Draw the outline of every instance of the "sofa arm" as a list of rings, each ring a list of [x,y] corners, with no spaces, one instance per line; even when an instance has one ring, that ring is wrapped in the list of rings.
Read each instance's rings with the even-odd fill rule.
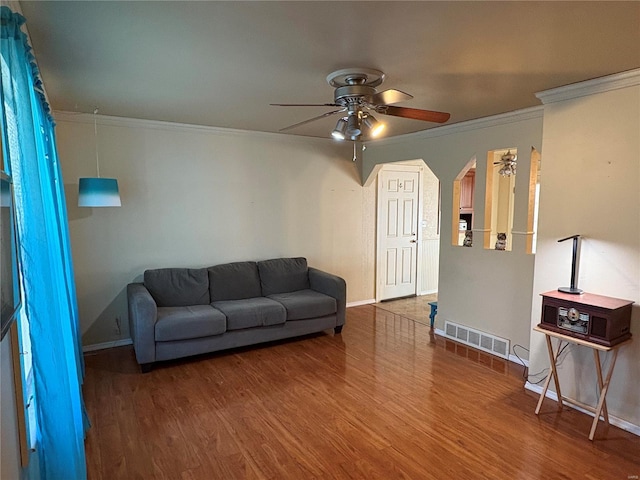
[[[346,283],[344,279],[335,275],[310,267],[308,269],[310,285],[311,289],[330,296],[336,299],[337,305],[337,326],[339,327],[345,324],[346,310]]]
[[[153,298],[145,286],[140,283],[134,283],[127,286],[128,309],[130,325],[130,329],[137,361],[141,365],[154,363],[155,359],[155,324],[157,320],[157,307]]]

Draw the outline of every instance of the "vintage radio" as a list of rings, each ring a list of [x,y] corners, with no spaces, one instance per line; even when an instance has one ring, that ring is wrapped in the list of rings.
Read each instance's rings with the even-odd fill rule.
[[[631,337],[630,322],[633,301],[626,300],[586,293],[578,295],[564,293],[557,291],[552,291],[541,294],[543,296],[541,322],[538,327],[607,346],[612,346],[622,342]]]

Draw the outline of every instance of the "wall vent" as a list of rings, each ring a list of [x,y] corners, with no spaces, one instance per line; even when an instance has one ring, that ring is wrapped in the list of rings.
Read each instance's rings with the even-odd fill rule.
[[[446,337],[450,339],[492,354],[500,357],[509,360],[510,342],[506,339],[451,322],[445,320],[445,328],[444,332]]]

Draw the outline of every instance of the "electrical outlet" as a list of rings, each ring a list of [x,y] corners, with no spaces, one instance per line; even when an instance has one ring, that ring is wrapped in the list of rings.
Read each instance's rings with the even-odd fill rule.
[[[121,321],[120,316],[116,316],[115,319],[115,326],[114,331],[119,337],[121,334]]]

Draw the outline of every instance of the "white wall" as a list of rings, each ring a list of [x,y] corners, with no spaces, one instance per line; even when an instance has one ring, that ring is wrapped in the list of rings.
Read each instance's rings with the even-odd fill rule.
[[[540,323],[541,299],[538,294],[570,284],[571,242],[557,243],[558,239],[574,234],[583,234],[578,286],[587,292],[632,300],[640,305],[640,69],[632,77],[622,76],[626,84],[635,81],[635,85],[573,98],[574,94],[585,95],[591,90],[597,92],[608,86],[597,81],[583,84],[584,91],[578,86],[566,89],[566,99],[553,99],[544,108],[544,125],[538,241],[534,276],[531,327]],[[638,338],[620,351],[607,399],[608,413],[637,427],[635,431],[640,432],[640,342]],[[587,349],[574,346],[560,368],[561,387],[563,395],[594,405],[596,380],[592,353]],[[531,372],[537,372],[549,366],[544,336],[531,332]],[[640,306],[634,305],[630,331],[640,337]],[[609,89],[619,85],[620,76],[610,78]]]
[[[532,146],[540,150],[542,138],[542,108],[537,108],[505,115],[445,127],[368,144],[362,164],[362,178],[366,180],[379,164],[421,158],[441,181],[441,225],[437,328],[443,328],[445,319],[509,339],[513,343],[529,348],[529,337],[534,255],[525,254],[525,236],[514,235],[513,251],[483,250],[481,229],[483,225],[487,151],[516,146],[519,152],[530,152]],[[456,176],[474,155],[479,160],[476,171],[474,224],[478,230],[474,232],[474,244],[472,248],[451,245],[453,182]],[[526,232],[527,219],[529,155],[522,155],[518,162],[518,174],[516,180],[514,231]],[[528,357],[522,349],[517,354]]]
[[[101,176],[118,178],[123,204],[121,208],[77,208],[78,177],[95,176],[95,156],[92,116],[57,113],[57,142],[67,194],[70,230],[81,326],[85,346],[129,338],[125,286],[140,279],[145,269],[171,266],[200,267],[233,261],[266,259],[283,256],[306,256],[310,265],[338,274],[347,280],[348,303],[374,299],[375,187],[361,188],[349,145],[340,147],[330,141],[280,135],[253,133],[98,116],[98,136]],[[121,334],[115,331],[115,317],[122,319]]]

